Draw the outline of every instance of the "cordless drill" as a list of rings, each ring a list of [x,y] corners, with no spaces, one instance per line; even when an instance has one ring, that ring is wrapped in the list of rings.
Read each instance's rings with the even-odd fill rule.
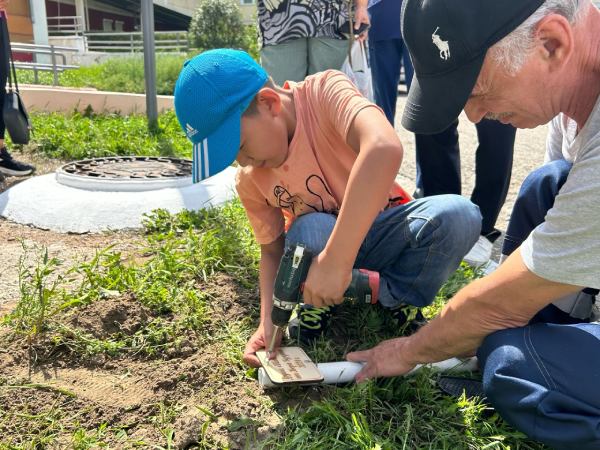
[[[298,245],[287,249],[281,259],[274,286],[271,320],[275,327],[267,353],[270,355],[274,348],[280,330],[287,325],[295,306],[301,301],[303,288],[314,254],[302,246]],[[345,298],[356,299],[365,303],[375,304],[378,300],[379,282],[379,273],[362,269],[353,269],[351,282],[344,294]]]

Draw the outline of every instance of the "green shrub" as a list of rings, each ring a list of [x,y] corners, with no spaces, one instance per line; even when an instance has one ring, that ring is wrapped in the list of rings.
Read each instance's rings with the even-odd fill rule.
[[[142,55],[135,55],[130,57],[116,57],[99,64],[66,71],[60,74],[59,79],[60,86],[77,87],[92,87],[100,90],[107,91],[137,93],[145,93],[144,70],[143,59]],[[156,74],[157,94],[162,95],[173,95],[174,85],[185,60],[187,56],[178,54],[158,54],[156,60]],[[21,83],[34,84],[34,72],[27,70],[18,70],[18,78]],[[39,84],[50,85],[54,82],[51,73],[44,72],[39,74]]]
[[[248,50],[248,41],[242,20],[242,17],[237,4],[234,0],[200,0],[191,21],[188,36],[191,46],[202,50],[206,50],[216,48],[238,48]]]
[[[174,113],[170,111],[159,116],[159,130],[155,133],[149,133],[146,117],[142,115],[121,116],[116,114],[104,115],[74,113],[70,115],[55,113],[32,114],[34,130],[33,141],[27,148],[32,151],[40,152],[49,157],[68,160],[120,155],[170,156],[191,157],[191,145],[182,131]]]

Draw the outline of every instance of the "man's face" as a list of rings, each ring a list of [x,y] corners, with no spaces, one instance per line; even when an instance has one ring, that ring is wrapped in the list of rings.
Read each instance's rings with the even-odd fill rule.
[[[240,147],[236,160],[242,167],[249,166],[260,168],[273,168],[278,167],[284,162],[287,157],[289,147],[286,124],[281,115],[274,115],[268,108],[260,107],[255,113],[242,115]]]
[[[515,74],[510,74],[500,67],[490,56],[488,52],[476,83],[464,108],[469,120],[476,123],[485,118],[497,120],[503,123],[509,123],[518,128],[533,128],[548,122],[558,113],[552,105],[552,91],[549,87],[548,74],[543,64],[535,54],[530,55],[521,69]]]

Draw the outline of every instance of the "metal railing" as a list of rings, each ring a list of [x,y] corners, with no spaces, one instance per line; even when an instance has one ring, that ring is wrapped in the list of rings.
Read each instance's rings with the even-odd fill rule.
[[[53,86],[59,85],[59,79],[57,75],[67,69],[75,69],[80,66],[67,64],[65,52],[77,52],[78,48],[49,45],[43,45],[20,43],[13,42],[11,45],[13,52],[30,54],[34,55],[34,59],[37,59],[37,55],[49,55],[50,63],[15,61],[15,67],[21,69],[33,70],[34,74],[34,82],[39,84],[38,73],[39,71],[53,72]],[[61,62],[56,62],[59,58]]]
[[[143,51],[143,43],[142,32],[87,32],[83,34],[86,38],[86,51],[111,52],[123,52],[134,53]],[[188,49],[187,31],[157,31],[154,33],[155,39],[155,47],[156,51],[163,52],[173,51],[174,52],[186,52]]]
[[[54,16],[52,17],[47,17],[47,21],[48,33],[51,35],[79,35],[84,32],[83,19],[81,16]]]

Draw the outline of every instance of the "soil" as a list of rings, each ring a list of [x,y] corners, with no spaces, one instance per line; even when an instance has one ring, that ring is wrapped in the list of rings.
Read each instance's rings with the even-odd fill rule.
[[[87,359],[74,357],[66,350],[46,354],[44,342],[29,347],[21,341],[13,341],[0,348],[0,403],[7,411],[51,415],[53,410],[59,410],[86,429],[95,429],[104,423],[126,429],[128,437],[156,443],[166,441],[155,425],[161,414],[161,404],[177,405],[177,418],[173,426],[175,448],[185,448],[197,440],[204,423],[204,436],[211,444],[245,449],[249,428],[255,441],[263,439],[279,424],[279,419],[266,405],[269,399],[255,381],[247,379],[240,368],[233,365],[215,343],[189,336],[176,351],[157,359],[144,358],[136,354],[116,358],[96,357]],[[19,297],[18,273],[20,260],[24,254],[23,247],[47,246],[50,257],[60,258],[64,271],[76,262],[90,258],[100,249],[112,244],[127,257],[142,245],[142,237],[136,232],[116,232],[101,234],[59,234],[13,223],[0,218],[0,317],[15,305]],[[130,297],[108,297],[64,318],[66,325],[86,332],[97,338],[104,338],[116,332],[130,335],[156,316]],[[517,135],[512,182],[506,203],[496,226],[504,231],[519,186],[528,172],[543,161],[545,126],[534,130],[520,130]],[[215,299],[211,304],[222,322],[209,325],[215,330],[229,319],[242,319],[247,313],[246,304],[257,301],[257,292],[241,288],[233,279],[221,275],[208,286],[203,286]],[[459,129],[462,152],[463,187],[466,194],[472,190],[474,157],[477,142],[475,127],[462,116]],[[396,127],[406,149],[399,179],[410,192],[415,187],[414,137],[401,128],[399,123],[405,97],[399,97]],[[37,164],[39,174],[50,172],[62,164],[14,152],[17,158]],[[14,178],[0,179],[0,192],[22,180]],[[26,424],[0,424],[0,436]],[[22,386],[2,390],[6,384]],[[7,329],[3,330],[0,339],[6,340]]]
[[[31,414],[49,414],[59,409],[63,415],[76,417],[80,427],[95,430],[103,423],[126,430],[130,440],[136,439],[149,443],[165,442],[155,422],[161,413],[161,405],[176,405],[177,420],[171,425],[164,425],[174,430],[174,448],[185,448],[197,441],[203,424],[208,424],[204,436],[211,445],[234,448],[244,448],[247,434],[245,427],[251,426],[254,432],[265,436],[279,424],[279,418],[264,405],[264,393],[256,382],[245,377],[244,371],[232,364],[219,344],[190,335],[181,342],[178,349],[155,359],[132,354],[115,357],[99,356],[84,358],[43,341],[28,346],[21,340],[12,340],[6,329],[0,333],[3,347],[0,351],[0,403],[8,412],[27,411]],[[159,316],[129,297],[109,297],[77,310],[77,315],[68,315],[60,321],[77,331],[88,333],[98,338],[106,338],[117,333],[132,336],[143,324]],[[244,318],[249,303],[257,301],[255,290],[243,289],[229,276],[219,275],[210,286],[202,285],[197,287],[220,301],[212,303],[214,323],[209,324],[207,334],[214,335],[224,323]],[[1,423],[0,436],[20,424]],[[2,389],[3,379],[5,384],[19,388]],[[108,442],[112,445],[119,445],[118,441]]]

